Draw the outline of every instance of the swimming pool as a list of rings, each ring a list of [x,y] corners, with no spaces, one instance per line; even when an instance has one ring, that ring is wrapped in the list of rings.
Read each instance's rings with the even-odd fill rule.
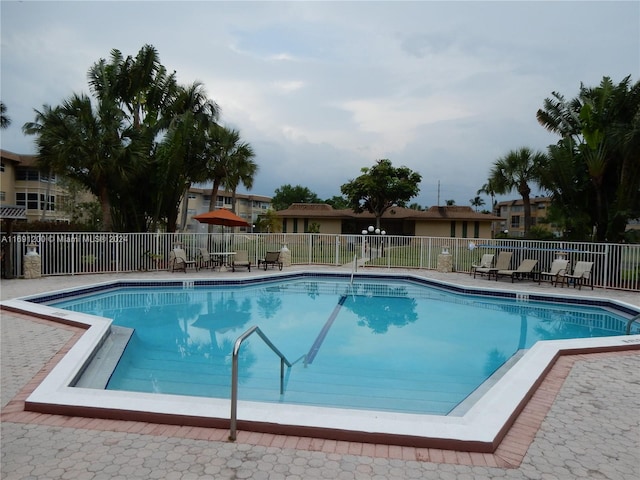
[[[230,398],[231,354],[235,340],[250,326],[257,325],[293,365],[287,370],[283,393],[279,388],[279,360],[258,336],[251,337],[241,348],[238,398],[253,401],[437,415],[462,414],[466,410],[459,405],[511,358],[542,340],[615,336],[624,334],[625,318],[601,307],[572,305],[458,293],[408,280],[357,279],[351,284],[348,278],[307,278],[275,280],[247,286],[127,287],[51,303],[55,307],[114,319],[114,325],[134,329],[130,340],[106,386],[109,390]]]
[[[640,336],[634,323],[634,335],[538,341],[489,388],[480,387],[472,405],[460,415],[434,415],[345,408],[248,401],[240,399],[238,406],[239,429],[248,431],[289,434],[346,440],[487,452],[495,450],[513,422],[559,355],[568,354],[640,349]],[[123,287],[178,287],[188,291],[210,285],[225,285],[239,289],[245,288],[247,284],[267,284],[275,278],[290,281],[314,278],[345,278],[345,274],[301,270],[295,273],[263,274],[256,272],[244,278],[234,275],[217,275],[214,280],[177,276],[151,281],[147,278],[107,281],[80,288],[2,301],[3,308],[82,327],[87,330],[25,401],[26,410],[48,413],[210,427],[229,428],[229,399],[73,387],[87,365],[96,359],[98,350],[111,342],[114,327],[110,318],[53,308],[48,303]],[[381,278],[385,282],[405,280],[435,287],[447,292],[473,295],[480,301],[487,297],[510,299],[523,304],[540,301],[551,301],[565,304],[598,306],[629,318],[638,313],[638,306],[584,292],[575,294],[552,288],[523,291],[504,291],[493,288],[493,281],[470,286],[429,279],[417,274],[379,274],[356,274],[355,282]]]

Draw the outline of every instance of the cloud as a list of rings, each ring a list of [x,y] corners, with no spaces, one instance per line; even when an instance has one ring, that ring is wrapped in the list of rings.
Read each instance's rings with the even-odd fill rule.
[[[221,121],[237,129],[255,149],[260,170],[252,192],[269,196],[284,183],[304,185],[324,198],[339,194],[340,186],[380,158],[390,158],[395,165],[405,165],[423,174],[422,191],[416,202],[430,206],[444,199],[452,198],[465,206],[485,180],[493,160],[522,145],[542,150],[556,139],[538,125],[534,114],[553,90],[573,99],[582,83],[595,86],[605,74],[619,82],[625,75],[640,73],[640,3],[631,2],[98,2],[0,2],[2,99],[14,124],[1,132],[2,148],[20,153],[33,153],[33,138],[22,136],[21,125],[34,119],[33,110],[45,104],[56,105],[73,92],[88,92],[86,73],[89,67],[116,47],[126,55],[135,55],[145,43],[156,46],[163,64],[185,84],[201,81],[222,110]]]

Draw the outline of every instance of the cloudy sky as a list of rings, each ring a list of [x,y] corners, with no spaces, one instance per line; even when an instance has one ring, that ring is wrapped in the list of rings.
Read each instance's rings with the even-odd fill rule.
[[[90,66],[115,48],[125,55],[135,55],[145,43],[155,46],[166,69],[176,71],[180,84],[201,81],[222,110],[221,122],[237,129],[254,148],[260,169],[252,193],[270,196],[282,184],[303,185],[324,198],[340,194],[340,185],[358,176],[362,167],[372,166],[377,159],[388,158],[397,166],[404,165],[422,174],[421,193],[413,200],[426,207],[454,199],[458,205],[468,205],[486,179],[493,161],[511,150],[524,146],[542,150],[557,140],[536,123],[535,113],[554,90],[574,99],[581,84],[596,86],[605,75],[618,82],[630,74],[634,82],[640,78],[640,2],[516,1],[486,2],[385,1],[326,2],[110,1],[1,1],[1,70],[0,97],[13,124],[1,133],[1,148],[18,153],[35,153],[32,137],[25,137],[20,130],[44,104],[57,105],[73,93],[89,92],[85,75]]]

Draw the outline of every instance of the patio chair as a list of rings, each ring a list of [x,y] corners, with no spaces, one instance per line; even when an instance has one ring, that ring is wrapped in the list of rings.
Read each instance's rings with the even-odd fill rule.
[[[200,269],[204,266],[207,268],[213,268],[217,266],[217,262],[216,259],[212,258],[210,254],[206,248],[199,248],[198,258],[198,262]]]
[[[580,291],[583,284],[589,283],[593,291],[593,280],[592,271],[594,262],[578,261],[575,266],[574,270],[572,274],[567,274],[563,275],[562,287],[566,281],[568,287],[570,282],[573,282],[574,289],[578,285]]]
[[[262,264],[265,271],[266,271],[269,265],[273,267],[278,266],[280,271],[283,268],[283,264],[279,257],[280,257],[280,251],[271,251],[266,253],[264,258],[258,260],[258,269]]]
[[[520,264],[517,269],[513,270],[498,270],[496,273],[496,282],[500,276],[510,276],[513,283],[516,278],[521,279],[526,277],[531,278],[533,274],[533,271],[537,264],[539,260],[529,259],[524,259]]]
[[[552,263],[550,268],[548,272],[540,272],[538,280],[539,285],[543,280],[548,280],[555,286],[557,286],[557,283],[560,277],[565,275],[567,271],[568,265],[568,260],[564,259],[555,259]]]
[[[488,276],[488,279],[490,279],[492,274],[494,274],[498,271],[508,269],[510,265],[513,254],[513,252],[502,251],[498,255],[496,262],[495,267],[479,267],[474,270],[474,279],[477,273]]]
[[[479,264],[472,264],[471,267],[470,274],[474,273],[474,278],[476,269],[481,268],[491,268],[494,258],[494,254],[484,254],[481,259]]]
[[[197,271],[198,267],[196,261],[192,260],[188,260],[186,253],[183,249],[175,249],[170,252],[169,257],[169,267],[172,272],[179,270],[186,272],[187,267],[195,267]]]
[[[232,261],[232,272],[235,272],[236,267],[244,267],[248,268],[248,271],[251,271],[251,262],[248,257],[248,250],[238,250]]]

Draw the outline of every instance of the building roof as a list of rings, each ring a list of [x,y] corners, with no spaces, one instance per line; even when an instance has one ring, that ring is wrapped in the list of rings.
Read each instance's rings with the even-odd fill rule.
[[[425,211],[416,210],[402,207],[392,207],[383,214],[382,218],[387,219],[427,221],[445,220],[478,221],[499,221],[504,219],[495,215],[476,212],[471,207],[461,206],[443,206],[439,207],[431,207]],[[283,218],[329,218],[340,219],[375,218],[373,214],[367,211],[358,214],[351,209],[334,210],[329,204],[320,204],[294,203],[287,209],[276,212],[277,216]]]
[[[246,193],[236,193],[236,197],[250,200],[266,202],[271,202],[271,197]],[[205,195],[212,195],[212,188],[192,187],[189,190],[189,192],[194,193]],[[218,196],[224,196],[231,197],[233,193],[220,188],[218,191]]]
[[[0,157],[4,160],[9,160],[27,166],[35,166],[37,162],[37,156],[33,155],[16,154],[16,153],[5,150],[0,149]]]
[[[524,203],[523,198],[518,198],[520,199],[516,199],[498,202],[496,205],[499,207],[502,206],[506,206],[523,205]],[[544,203],[551,203],[551,197],[534,197],[529,199],[531,204]]]

